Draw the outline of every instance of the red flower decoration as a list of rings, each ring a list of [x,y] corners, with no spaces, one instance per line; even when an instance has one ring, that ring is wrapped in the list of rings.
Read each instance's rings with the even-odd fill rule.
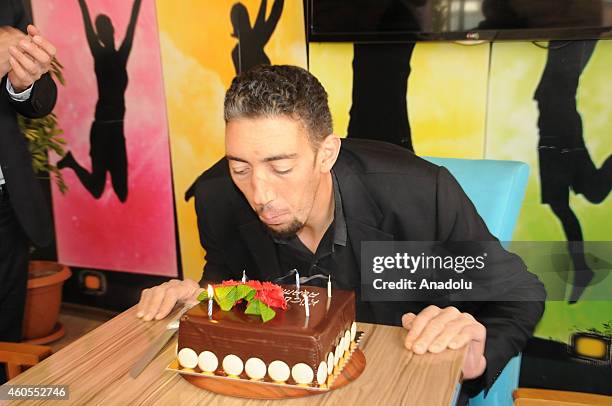
[[[256,293],[254,299],[258,299],[268,306],[278,308],[285,310],[287,309],[287,305],[284,296],[282,288],[278,285],[268,282],[262,282],[255,280],[249,280],[244,284],[252,288],[255,289]],[[214,287],[237,286],[243,284],[241,281],[229,280],[224,280],[221,284],[214,285]],[[235,303],[242,303],[241,299]]]
[[[260,289],[255,288],[257,291],[254,299],[258,299],[270,307],[280,308],[286,311],[287,307],[282,288],[278,285],[268,282],[260,283],[261,287]]]
[[[258,291],[262,289],[262,284],[260,281],[254,280],[248,280],[250,281],[246,281],[246,285]]]
[[[215,285],[215,287],[218,286],[235,286],[241,284],[241,282],[232,280],[231,279],[229,280],[225,280],[220,284]]]

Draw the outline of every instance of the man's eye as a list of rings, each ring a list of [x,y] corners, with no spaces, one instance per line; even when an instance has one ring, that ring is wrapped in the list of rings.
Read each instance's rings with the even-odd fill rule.
[[[246,168],[242,169],[232,169],[232,172],[237,175],[243,175],[247,173],[248,171],[248,169]]]
[[[274,172],[281,175],[287,174],[291,172],[292,170],[292,168],[288,168],[290,169],[274,169]]]

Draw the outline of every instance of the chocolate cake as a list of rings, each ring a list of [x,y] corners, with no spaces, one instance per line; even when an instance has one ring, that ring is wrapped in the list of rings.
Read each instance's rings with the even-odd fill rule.
[[[238,304],[228,311],[224,311],[215,303],[210,317],[206,300],[192,308],[180,318],[178,345],[178,356],[181,367],[205,374],[236,377],[246,379],[323,387],[330,382],[329,377],[342,366],[342,362],[352,349],[356,334],[354,292],[334,289],[330,298],[325,288],[303,286],[297,291],[294,286],[282,286],[287,310],[278,310],[274,318],[264,323],[260,317],[245,313],[245,303]],[[304,292],[308,295],[309,316],[306,316]]]

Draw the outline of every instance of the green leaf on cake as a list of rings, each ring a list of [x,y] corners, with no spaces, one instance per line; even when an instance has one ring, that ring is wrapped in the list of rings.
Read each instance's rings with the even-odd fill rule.
[[[235,288],[237,288],[236,299],[238,300],[245,299],[249,301],[253,299],[256,293],[255,289],[247,285],[239,285]]]
[[[249,302],[245,311],[245,314],[258,315],[260,315],[260,307],[263,303],[259,300],[253,300]]]
[[[222,311],[229,311],[235,304],[237,300],[237,286],[222,286],[215,288],[215,299]]]
[[[274,318],[276,314],[276,312],[264,303],[257,299],[249,302],[249,304],[245,310],[245,314],[260,315],[263,321],[266,322]]]
[[[266,304],[262,303],[260,306],[261,315],[263,322],[266,322],[274,318],[276,314],[276,312],[268,306]]]
[[[208,294],[207,290],[204,290],[198,295],[197,300],[199,301],[203,301],[208,299]]]
[[[230,311],[238,301],[247,300],[247,306],[244,314],[260,315],[263,322],[267,322],[275,317],[276,313],[273,309],[259,299],[255,299],[257,292],[256,288],[243,284],[238,285],[218,286],[214,287],[214,299],[222,311]],[[210,299],[206,290],[205,290],[199,294],[197,299],[201,302]]]

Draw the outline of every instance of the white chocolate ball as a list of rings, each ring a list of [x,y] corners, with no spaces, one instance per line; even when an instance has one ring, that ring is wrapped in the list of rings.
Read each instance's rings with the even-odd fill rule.
[[[295,381],[299,384],[309,384],[313,381],[314,377],[314,373],[311,367],[304,363],[298,363],[293,366],[291,370],[291,375]]]
[[[198,355],[193,349],[185,347],[181,349],[178,353],[178,358],[179,362],[182,367],[191,369],[195,368],[198,364]]]
[[[339,361],[342,356],[343,352],[341,349],[340,345],[339,343],[336,347],[334,355],[334,365],[338,365]]]
[[[343,337],[345,336],[341,337],[340,344],[339,344],[341,352],[341,357],[346,350],[347,348],[345,337]]]
[[[351,341],[354,341],[356,337],[357,327],[356,322],[353,322],[351,326]]]
[[[198,358],[198,365],[201,370],[207,372],[213,372],[217,369],[218,365],[218,359],[215,354],[209,351],[203,351]]]
[[[334,360],[335,360],[333,351],[328,354],[327,361],[327,366],[328,370],[327,371],[328,375],[331,374],[332,374],[334,366]]]
[[[317,370],[317,382],[320,386],[321,385],[325,384],[327,378],[328,372],[328,366],[325,361],[321,361],[321,362]]]
[[[225,356],[223,360],[222,365],[224,370],[228,375],[232,375],[237,376],[241,374],[243,370],[243,361],[237,356],[233,354],[228,354],[230,355]]]
[[[351,337],[351,333],[349,329],[347,329],[344,336],[345,342],[347,347],[346,350],[348,350],[350,349],[350,345],[352,340]]]
[[[248,377],[255,380],[260,380],[265,377],[267,370],[266,365],[261,359],[257,358],[249,358],[245,365],[245,371]]]
[[[290,370],[288,365],[284,362],[279,360],[275,360],[269,364],[268,369],[268,374],[273,381],[280,382],[285,382],[289,378],[290,374]]]

